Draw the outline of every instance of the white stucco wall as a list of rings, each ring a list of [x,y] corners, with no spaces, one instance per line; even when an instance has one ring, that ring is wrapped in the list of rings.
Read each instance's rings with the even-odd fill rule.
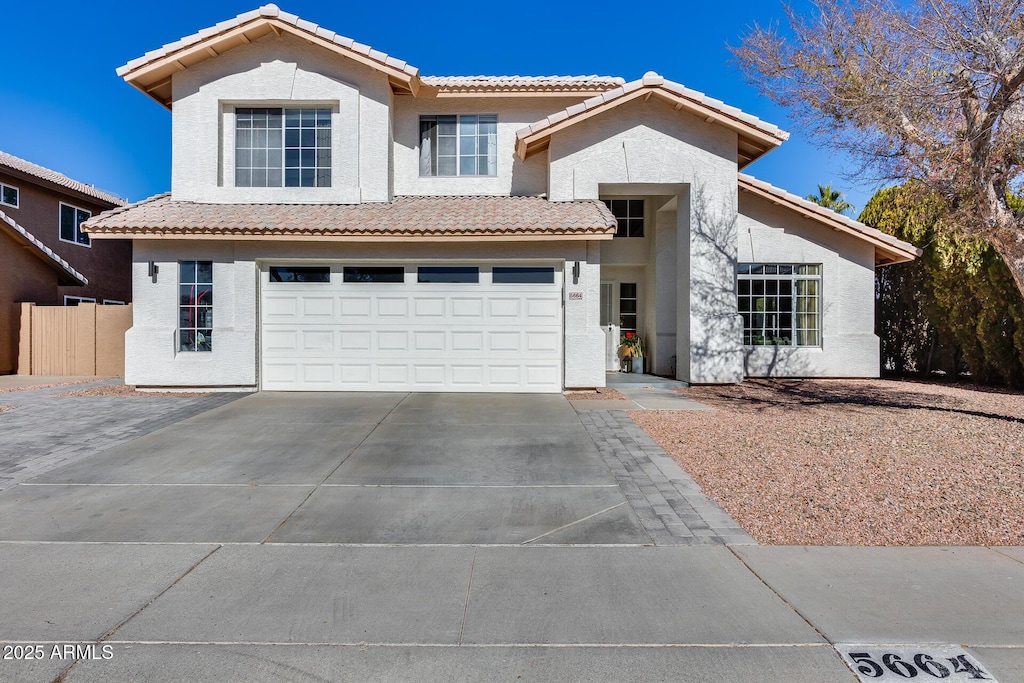
[[[391,167],[391,136],[390,103],[393,95],[385,75],[285,34],[281,36],[270,35],[176,74],[173,79],[172,148],[172,194],[176,200],[221,203],[264,202],[287,203],[352,203],[390,200]],[[330,188],[235,188],[234,183],[234,106],[304,106],[332,108],[332,183]]]
[[[599,245],[584,241],[560,242],[478,243],[467,242],[415,243],[215,241],[203,240],[178,241],[136,240],[134,244],[133,282],[135,302],[133,326],[126,335],[126,383],[144,386],[256,387],[258,383],[258,260],[328,259],[406,261],[475,259],[480,261],[500,259],[564,261],[564,327],[565,339],[564,382],[566,387],[604,387],[604,338],[599,326]],[[178,352],[178,260],[214,260],[214,313],[213,350],[209,352]],[[147,275],[150,260],[160,267],[156,283]],[[576,261],[581,262],[579,283],[573,283],[572,270]],[[569,298],[570,291],[582,293],[582,299]]]
[[[736,133],[676,110],[654,98],[645,103],[639,99],[594,117],[552,136],[549,151],[549,198],[556,201],[603,197],[609,186],[622,195],[622,186],[632,184],[668,188],[677,194],[676,245],[677,301],[680,307],[676,322],[676,377],[695,383],[739,382],[743,375],[741,322],[736,310],[733,269],[736,252]]]
[[[547,164],[544,154],[536,154],[523,162],[515,154],[516,131],[584,99],[556,97],[418,98],[400,96],[395,98],[394,123],[395,195],[537,195],[547,191]],[[439,177],[419,177],[419,119],[421,115],[438,115],[443,114],[497,114],[497,175],[491,176]]]
[[[745,351],[745,371],[748,376],[809,377],[877,377],[879,373],[879,341],[874,332],[874,248],[863,241],[828,228],[760,198],[740,192],[739,203],[739,262],[821,264],[822,347],[748,347]]]

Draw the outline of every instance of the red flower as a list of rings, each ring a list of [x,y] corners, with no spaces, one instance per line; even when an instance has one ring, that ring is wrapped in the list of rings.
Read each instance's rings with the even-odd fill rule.
[[[630,339],[636,336],[636,333],[627,331],[624,336],[628,339]]]

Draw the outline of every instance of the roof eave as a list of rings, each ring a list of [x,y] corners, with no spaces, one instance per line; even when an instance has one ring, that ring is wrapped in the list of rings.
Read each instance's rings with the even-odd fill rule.
[[[788,138],[788,134],[781,132],[777,135],[682,96],[659,85],[645,85],[638,88],[607,99],[602,102],[580,107],[578,111],[558,121],[536,128],[531,126],[517,132],[516,155],[523,161],[533,154],[547,149],[552,135],[589,118],[608,111],[628,102],[641,98],[646,101],[653,96],[673,106],[677,112],[681,110],[703,119],[705,122],[718,124],[736,132],[738,136],[737,163],[742,168],[783,143]]]
[[[739,178],[739,190],[749,193],[792,211],[804,218],[815,221],[835,231],[844,233],[869,243],[875,248],[875,266],[883,266],[912,261],[923,254],[922,250],[911,244],[892,238],[893,242],[883,238],[881,232],[866,225],[861,229],[849,224],[838,215],[832,216],[827,209],[806,205],[797,197],[783,191],[773,192],[754,183],[764,183],[748,177]]]
[[[236,47],[252,42],[272,33],[280,35],[286,32],[301,39],[374,69],[386,75],[395,92],[416,95],[421,86],[417,69],[385,55],[383,61],[336,41],[334,33],[310,24],[315,30],[307,30],[300,19],[293,24],[276,16],[258,15],[240,24],[217,32],[208,29],[195,35],[209,34],[192,41],[192,36],[182,40],[181,46],[167,53],[148,60],[144,57],[117,68],[117,74],[130,84],[168,109],[172,106],[172,81],[175,74]]]
[[[0,229],[18,244],[30,252],[56,273],[59,286],[84,286],[88,284],[88,278],[74,270],[70,265],[0,210]]]

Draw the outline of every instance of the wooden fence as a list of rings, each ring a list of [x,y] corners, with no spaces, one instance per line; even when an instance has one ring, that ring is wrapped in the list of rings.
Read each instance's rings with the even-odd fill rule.
[[[22,303],[17,373],[23,375],[124,376],[125,332],[132,326],[132,305],[98,305],[91,303],[81,303],[77,306],[37,306],[31,303]]]

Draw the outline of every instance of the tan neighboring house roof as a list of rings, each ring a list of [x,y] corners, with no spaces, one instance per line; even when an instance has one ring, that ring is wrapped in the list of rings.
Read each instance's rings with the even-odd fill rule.
[[[280,9],[275,4],[268,4],[229,19],[151,51],[117,69],[117,74],[134,86],[169,109],[172,100],[171,79],[174,74],[243,44],[249,43],[271,33],[277,34],[288,33],[382,72],[387,75],[396,93],[416,94],[420,86],[419,70],[405,62]]]
[[[739,137],[737,163],[741,168],[787,140],[790,134],[775,126],[704,94],[668,80],[654,72],[647,72],[642,78],[622,85],[567,108],[518,131],[516,153],[523,160],[535,153],[547,149],[551,135],[596,115],[639,98],[646,100],[653,96],[673,105],[677,109],[698,116],[710,123],[716,123],[736,132]]]
[[[423,86],[419,96],[449,97],[464,96],[485,97],[489,95],[505,96],[519,94],[534,96],[574,96],[599,94],[624,84],[625,80],[620,77],[591,75],[583,76],[422,76],[421,81]]]
[[[398,196],[391,203],[335,204],[211,204],[175,201],[166,193],[127,207],[112,210],[91,218],[82,225],[93,238],[177,238],[194,235],[215,239],[290,239],[409,240],[428,239],[463,240],[496,239],[611,239],[615,234],[616,219],[603,202],[596,200],[553,202],[541,197],[475,196]]]
[[[805,218],[818,222],[839,232],[843,232],[874,245],[876,265],[887,265],[914,260],[922,255],[924,251],[906,242],[798,196],[764,182],[746,174],[738,174],[739,190],[765,199],[776,205],[783,206],[798,213]]]
[[[58,283],[67,286],[83,286],[89,283],[87,278],[74,269],[68,262],[59,256],[37,238],[16,222],[4,212],[0,210],[0,230],[9,235],[17,242],[23,245],[58,273]]]
[[[128,202],[124,199],[95,187],[70,178],[60,173],[25,160],[0,150],[0,166],[62,187],[87,196],[118,206],[125,206]]]

